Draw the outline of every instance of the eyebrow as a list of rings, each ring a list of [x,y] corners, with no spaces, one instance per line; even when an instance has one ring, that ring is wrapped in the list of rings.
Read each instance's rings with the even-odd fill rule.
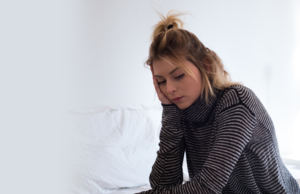
[[[169,73],[169,75],[170,75],[178,69],[180,67],[178,67],[176,68]],[[163,76],[155,75],[155,77],[161,77]]]

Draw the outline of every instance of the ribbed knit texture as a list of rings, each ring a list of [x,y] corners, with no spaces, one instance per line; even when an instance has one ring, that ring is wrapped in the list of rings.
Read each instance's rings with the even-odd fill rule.
[[[214,89],[217,97],[209,96],[209,105],[206,104],[204,97],[199,96],[192,105],[185,109],[180,109],[175,105],[163,105],[162,122],[162,126],[160,134],[159,150],[149,178],[152,189],[147,191],[140,192],[140,194],[184,194],[205,193],[256,194],[260,193],[289,194],[300,194],[299,185],[287,169],[283,163],[279,153],[278,144],[273,123],[265,108],[252,90],[244,86],[238,85],[234,85],[222,90]],[[190,180],[182,184],[183,180],[182,166],[184,154],[186,151],[188,169]]]

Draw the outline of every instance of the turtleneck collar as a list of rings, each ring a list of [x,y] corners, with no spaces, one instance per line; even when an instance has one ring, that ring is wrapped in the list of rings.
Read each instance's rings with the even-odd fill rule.
[[[186,120],[192,122],[202,123],[206,122],[209,118],[215,106],[217,100],[219,96],[221,90],[214,88],[213,89],[213,90],[216,96],[214,98],[213,96],[209,94],[208,99],[209,99],[209,103],[207,104],[205,100],[205,96],[204,94],[199,96],[188,108],[184,109],[179,109],[178,111],[181,116],[182,117]]]

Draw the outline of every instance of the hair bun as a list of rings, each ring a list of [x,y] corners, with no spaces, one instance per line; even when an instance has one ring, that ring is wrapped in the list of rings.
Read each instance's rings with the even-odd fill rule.
[[[173,24],[171,24],[166,28],[169,29],[173,28]]]
[[[162,19],[154,26],[154,30],[151,37],[152,41],[153,41],[156,36],[161,33],[166,33],[169,29],[173,28],[174,29],[181,29],[185,23],[178,17],[186,14],[189,12],[179,12],[174,10],[170,10],[172,11],[169,11],[166,17],[162,14],[157,12],[159,16]]]

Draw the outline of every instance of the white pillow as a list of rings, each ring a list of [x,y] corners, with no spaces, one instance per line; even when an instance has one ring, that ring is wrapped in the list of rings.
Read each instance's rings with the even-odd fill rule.
[[[156,157],[156,153],[158,149],[159,137],[161,126],[162,109],[161,105],[153,105],[130,104],[126,105],[106,106],[90,109],[86,109],[72,112],[72,122],[76,131],[72,147],[76,152],[77,156],[73,164],[76,180],[74,189],[77,193],[84,194],[109,193],[121,188],[135,187],[143,185],[149,185],[149,176]],[[188,180],[187,170],[185,166],[185,180]]]

